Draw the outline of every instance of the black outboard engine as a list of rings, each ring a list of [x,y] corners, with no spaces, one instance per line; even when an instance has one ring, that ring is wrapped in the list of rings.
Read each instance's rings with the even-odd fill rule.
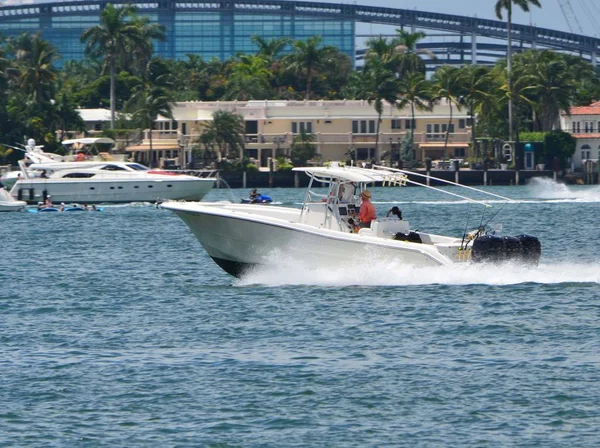
[[[523,249],[522,260],[527,263],[537,265],[541,256],[541,244],[538,238],[530,235],[523,234],[515,237],[520,240]]]
[[[473,241],[472,250],[472,260],[476,262],[502,262],[505,258],[504,243],[502,238],[491,235],[485,235],[477,238]]]
[[[522,258],[523,254],[523,248],[522,243],[520,239],[515,237],[505,236],[507,237],[503,237],[504,249],[505,255],[505,259],[508,261],[518,260]]]
[[[501,262],[508,261],[525,262],[526,264],[537,265],[541,255],[541,244],[537,237],[523,234],[515,237],[501,237],[490,235],[484,235],[473,240],[472,251],[472,260],[475,262]]]

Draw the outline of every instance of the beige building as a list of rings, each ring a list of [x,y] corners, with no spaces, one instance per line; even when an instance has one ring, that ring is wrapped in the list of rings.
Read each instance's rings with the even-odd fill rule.
[[[561,116],[561,128],[575,137],[577,141],[576,146],[576,150],[571,159],[572,169],[580,169],[587,161],[596,162],[600,161],[600,102],[594,102],[588,106],[574,107],[570,109],[569,114],[563,113]]]
[[[331,160],[352,160],[356,163],[373,160],[384,163],[399,160],[402,143],[411,127],[411,113],[409,107],[401,110],[386,104],[381,119],[378,138],[377,133],[377,114],[372,105],[362,100],[316,101],[290,101],[267,100],[263,101],[209,102],[178,102],[173,105],[174,122],[161,116],[156,120],[151,155],[149,142],[149,131],[146,131],[142,142],[134,146],[128,146],[126,150],[135,154],[136,160],[157,166],[164,158],[177,158],[179,166],[187,166],[192,159],[192,148],[215,111],[228,110],[244,117],[246,132],[245,137],[247,154],[256,160],[260,167],[267,167],[269,158],[289,155],[294,137],[303,131],[313,134],[317,152],[323,162]],[[435,160],[444,158],[444,146],[451,108],[445,102],[436,105],[432,111],[415,111],[415,126],[412,159],[422,162],[426,157]],[[447,158],[464,159],[469,157],[469,144],[471,140],[471,129],[466,111],[459,111],[454,105],[446,153]]]

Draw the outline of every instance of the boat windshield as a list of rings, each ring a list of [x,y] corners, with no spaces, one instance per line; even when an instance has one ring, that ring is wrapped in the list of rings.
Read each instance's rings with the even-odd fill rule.
[[[127,164],[128,167],[134,170],[144,171],[148,171],[149,169],[149,168],[143,165],[136,163],[131,163]]]

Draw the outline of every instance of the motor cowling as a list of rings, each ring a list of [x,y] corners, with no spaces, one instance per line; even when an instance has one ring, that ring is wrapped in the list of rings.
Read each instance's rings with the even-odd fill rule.
[[[541,254],[541,244],[538,238],[530,235],[523,234],[516,237],[520,240],[523,250],[522,258],[525,262],[538,265]]]
[[[504,243],[502,238],[492,235],[485,235],[477,238],[473,241],[472,250],[472,260],[476,262],[499,262],[505,260],[504,249]]]
[[[514,261],[537,265],[541,255],[541,244],[538,238],[530,235],[523,234],[515,237],[500,237],[492,235],[485,235],[477,238],[473,241],[472,252],[472,260],[475,262],[495,262]]]

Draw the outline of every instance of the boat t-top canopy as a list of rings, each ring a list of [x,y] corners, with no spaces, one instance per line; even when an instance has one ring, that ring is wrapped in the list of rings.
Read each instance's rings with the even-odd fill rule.
[[[84,138],[65,140],[61,141],[63,145],[71,145],[76,143],[85,145],[100,144],[113,144],[116,142],[110,138],[102,137],[98,138],[88,137],[89,138]]]
[[[347,166],[335,165],[337,166],[303,167],[299,167],[293,168],[293,171],[305,172],[307,175],[312,176],[319,180],[319,178],[328,180],[336,178],[343,182],[369,183],[374,182],[382,182],[390,177],[396,175],[393,172],[384,170],[377,170]]]

